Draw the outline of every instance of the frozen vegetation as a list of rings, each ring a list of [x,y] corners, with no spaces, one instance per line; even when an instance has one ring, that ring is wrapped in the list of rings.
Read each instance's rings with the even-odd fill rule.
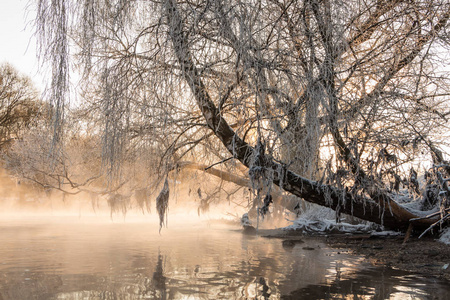
[[[283,215],[283,210],[298,214],[303,201],[336,211],[305,212],[293,225],[308,231],[363,230],[371,222],[390,230],[435,233],[447,225],[450,218],[448,131],[450,80],[448,67],[450,3],[438,0],[406,2],[389,0],[351,1],[259,1],[257,10],[254,1],[61,1],[35,0],[36,17],[34,21],[40,57],[53,75],[42,100],[34,93],[26,93],[28,82],[7,68],[2,69],[0,136],[5,168],[19,181],[45,193],[60,193],[65,200],[76,195],[89,195],[95,207],[100,202],[108,204],[112,214],[125,212],[135,205],[146,214],[156,205],[161,227],[167,223],[169,206],[178,204],[176,182],[190,183],[186,198],[200,215],[219,202],[233,204],[231,215],[242,215],[241,209],[248,212],[250,218]],[[76,70],[81,81],[72,91],[70,82]],[[362,225],[355,224],[354,217],[364,221]],[[69,101],[74,91],[78,101]]]

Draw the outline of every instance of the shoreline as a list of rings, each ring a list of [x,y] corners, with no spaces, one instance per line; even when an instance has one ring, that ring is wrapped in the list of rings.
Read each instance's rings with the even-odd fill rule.
[[[373,266],[386,267],[414,273],[429,277],[433,277],[446,280],[450,282],[450,246],[440,242],[431,237],[424,237],[419,240],[416,236],[411,236],[405,244],[403,243],[404,235],[390,236],[383,236],[367,234],[337,234],[315,235],[306,235],[299,231],[281,229],[259,230],[258,235],[267,238],[276,238],[284,240],[295,240],[303,237],[320,238],[324,240],[331,248],[347,250],[352,253],[364,256]]]
[[[420,239],[411,236],[407,242],[403,245],[404,236],[389,236],[385,237],[366,235],[343,236],[336,236],[328,235],[326,239],[327,244],[334,248],[351,250],[353,253],[365,256],[373,266],[383,266],[446,280],[450,282],[450,246],[442,243],[430,237],[425,237]]]

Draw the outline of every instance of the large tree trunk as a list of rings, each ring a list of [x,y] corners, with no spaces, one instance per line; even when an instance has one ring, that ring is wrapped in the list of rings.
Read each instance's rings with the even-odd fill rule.
[[[328,207],[340,212],[352,215],[359,218],[381,224],[388,228],[405,230],[410,225],[410,220],[418,217],[393,201],[389,195],[381,191],[373,194],[369,197],[355,196],[345,190],[304,178],[287,169],[266,155],[263,159],[265,163],[265,167],[270,169],[274,172],[273,182],[285,190],[309,202]],[[165,6],[174,52],[182,70],[182,75],[188,84],[208,125],[232,155],[246,166],[251,168],[251,158],[257,151],[239,137],[224,119],[212,100],[193,61],[188,44],[186,35],[184,31],[182,19],[178,10],[175,0],[165,0]],[[437,220],[434,219],[423,219],[414,221],[414,227],[425,228]]]

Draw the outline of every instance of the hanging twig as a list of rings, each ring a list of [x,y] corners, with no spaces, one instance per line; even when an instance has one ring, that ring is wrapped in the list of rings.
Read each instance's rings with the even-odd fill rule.
[[[163,225],[167,225],[167,217],[166,219],[168,207],[169,193],[169,188],[168,181],[167,177],[166,177],[163,188],[160,193],[156,199],[156,205],[160,221],[160,227],[159,231],[161,231]]]

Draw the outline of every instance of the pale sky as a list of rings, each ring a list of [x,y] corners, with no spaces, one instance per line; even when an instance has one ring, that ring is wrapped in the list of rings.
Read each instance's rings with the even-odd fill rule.
[[[0,35],[1,39],[0,48],[0,63],[8,62],[22,73],[29,76],[32,80],[36,87],[42,90],[44,85],[43,80],[43,75],[38,72],[38,61],[36,57],[36,42],[32,35],[33,29],[31,23],[34,17],[31,10],[28,14],[25,9],[29,0],[0,0]]]

